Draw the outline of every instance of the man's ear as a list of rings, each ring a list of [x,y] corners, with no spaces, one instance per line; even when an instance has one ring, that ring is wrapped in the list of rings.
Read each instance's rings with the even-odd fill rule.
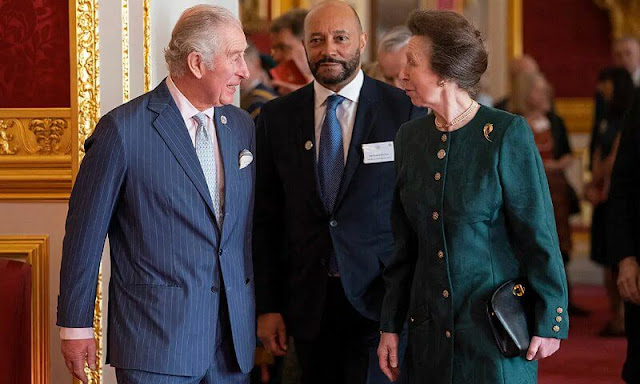
[[[363,32],[360,36],[360,48],[361,54],[363,54],[368,40],[368,36],[366,32]]]
[[[190,52],[187,58],[187,68],[197,79],[201,79],[204,73],[204,63],[202,59],[202,54],[195,52]]]

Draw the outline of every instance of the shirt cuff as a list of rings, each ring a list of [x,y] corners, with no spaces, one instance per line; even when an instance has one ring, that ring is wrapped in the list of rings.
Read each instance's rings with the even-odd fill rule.
[[[93,328],[70,328],[60,327],[60,338],[63,340],[91,339],[95,338],[94,337]]]

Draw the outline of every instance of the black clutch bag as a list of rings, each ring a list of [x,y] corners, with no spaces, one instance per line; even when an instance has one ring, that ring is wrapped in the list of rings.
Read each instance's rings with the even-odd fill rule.
[[[525,279],[515,279],[502,284],[492,295],[487,305],[487,312],[492,331],[499,349],[503,356],[510,358],[525,355],[528,349],[535,318],[535,305],[538,297]]]

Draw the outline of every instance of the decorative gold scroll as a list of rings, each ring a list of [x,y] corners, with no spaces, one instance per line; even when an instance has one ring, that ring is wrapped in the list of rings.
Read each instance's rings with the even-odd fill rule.
[[[144,92],[147,92],[151,90],[151,78],[152,74],[151,70],[151,31],[150,8],[150,0],[144,0],[143,7],[143,28],[144,32],[143,45],[144,71]]]

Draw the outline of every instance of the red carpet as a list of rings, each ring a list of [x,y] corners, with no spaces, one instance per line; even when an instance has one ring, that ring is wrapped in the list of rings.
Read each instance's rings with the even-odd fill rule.
[[[572,290],[577,306],[587,309],[592,312],[589,317],[571,317],[569,340],[562,341],[560,350],[551,357],[540,362],[539,383],[544,384],[617,384],[623,383],[620,377],[622,365],[626,354],[626,340],[622,338],[602,338],[598,336],[599,330],[603,328],[609,319],[608,304],[604,288],[599,286],[584,286],[577,285]]]

